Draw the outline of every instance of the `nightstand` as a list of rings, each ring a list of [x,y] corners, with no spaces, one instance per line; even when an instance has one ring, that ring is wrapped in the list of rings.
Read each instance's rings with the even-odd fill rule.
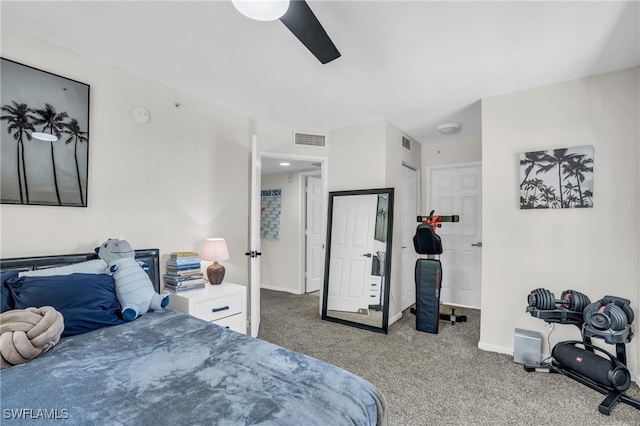
[[[190,291],[182,293],[170,293],[169,308],[184,312],[196,317],[230,329],[240,333],[246,334],[246,298],[247,290],[245,286],[226,282],[219,285],[211,285],[207,283],[205,289]]]

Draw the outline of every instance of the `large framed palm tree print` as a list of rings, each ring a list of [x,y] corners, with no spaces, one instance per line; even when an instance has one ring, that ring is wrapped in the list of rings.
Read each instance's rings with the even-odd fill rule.
[[[2,204],[36,205],[86,207],[88,191],[89,125],[89,85],[9,60],[1,57],[0,74],[0,161],[0,195]]]
[[[533,151],[520,154],[520,209],[537,209],[588,208],[593,207],[593,177],[594,147],[590,145],[556,149],[544,151]]]

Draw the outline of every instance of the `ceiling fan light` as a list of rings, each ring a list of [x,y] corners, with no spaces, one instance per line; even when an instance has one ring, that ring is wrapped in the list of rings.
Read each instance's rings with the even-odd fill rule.
[[[234,7],[245,16],[258,21],[269,21],[278,19],[285,14],[289,7],[289,0],[232,0]]]
[[[463,123],[455,122],[448,122],[450,123],[445,123],[441,124],[436,127],[439,132],[445,135],[449,135],[457,133],[461,130],[462,124]]]

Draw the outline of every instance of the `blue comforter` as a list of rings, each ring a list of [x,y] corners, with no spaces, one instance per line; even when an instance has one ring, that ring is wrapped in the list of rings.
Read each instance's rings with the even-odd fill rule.
[[[150,312],[130,323],[109,327],[62,339],[52,350],[29,362],[2,370],[0,374],[2,424],[36,424],[49,421],[61,424],[101,425],[313,425],[331,426],[348,425],[386,425],[386,401],[372,384],[335,366],[257,339],[237,333],[176,311],[167,310],[159,312]]]

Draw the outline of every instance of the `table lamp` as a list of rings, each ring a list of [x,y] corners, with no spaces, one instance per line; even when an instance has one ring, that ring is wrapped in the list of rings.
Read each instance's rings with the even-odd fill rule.
[[[211,261],[213,262],[206,270],[208,281],[213,285],[218,285],[222,283],[225,273],[225,268],[217,262],[230,259],[229,252],[224,238],[207,238],[204,244],[203,251],[201,257],[203,261]]]

